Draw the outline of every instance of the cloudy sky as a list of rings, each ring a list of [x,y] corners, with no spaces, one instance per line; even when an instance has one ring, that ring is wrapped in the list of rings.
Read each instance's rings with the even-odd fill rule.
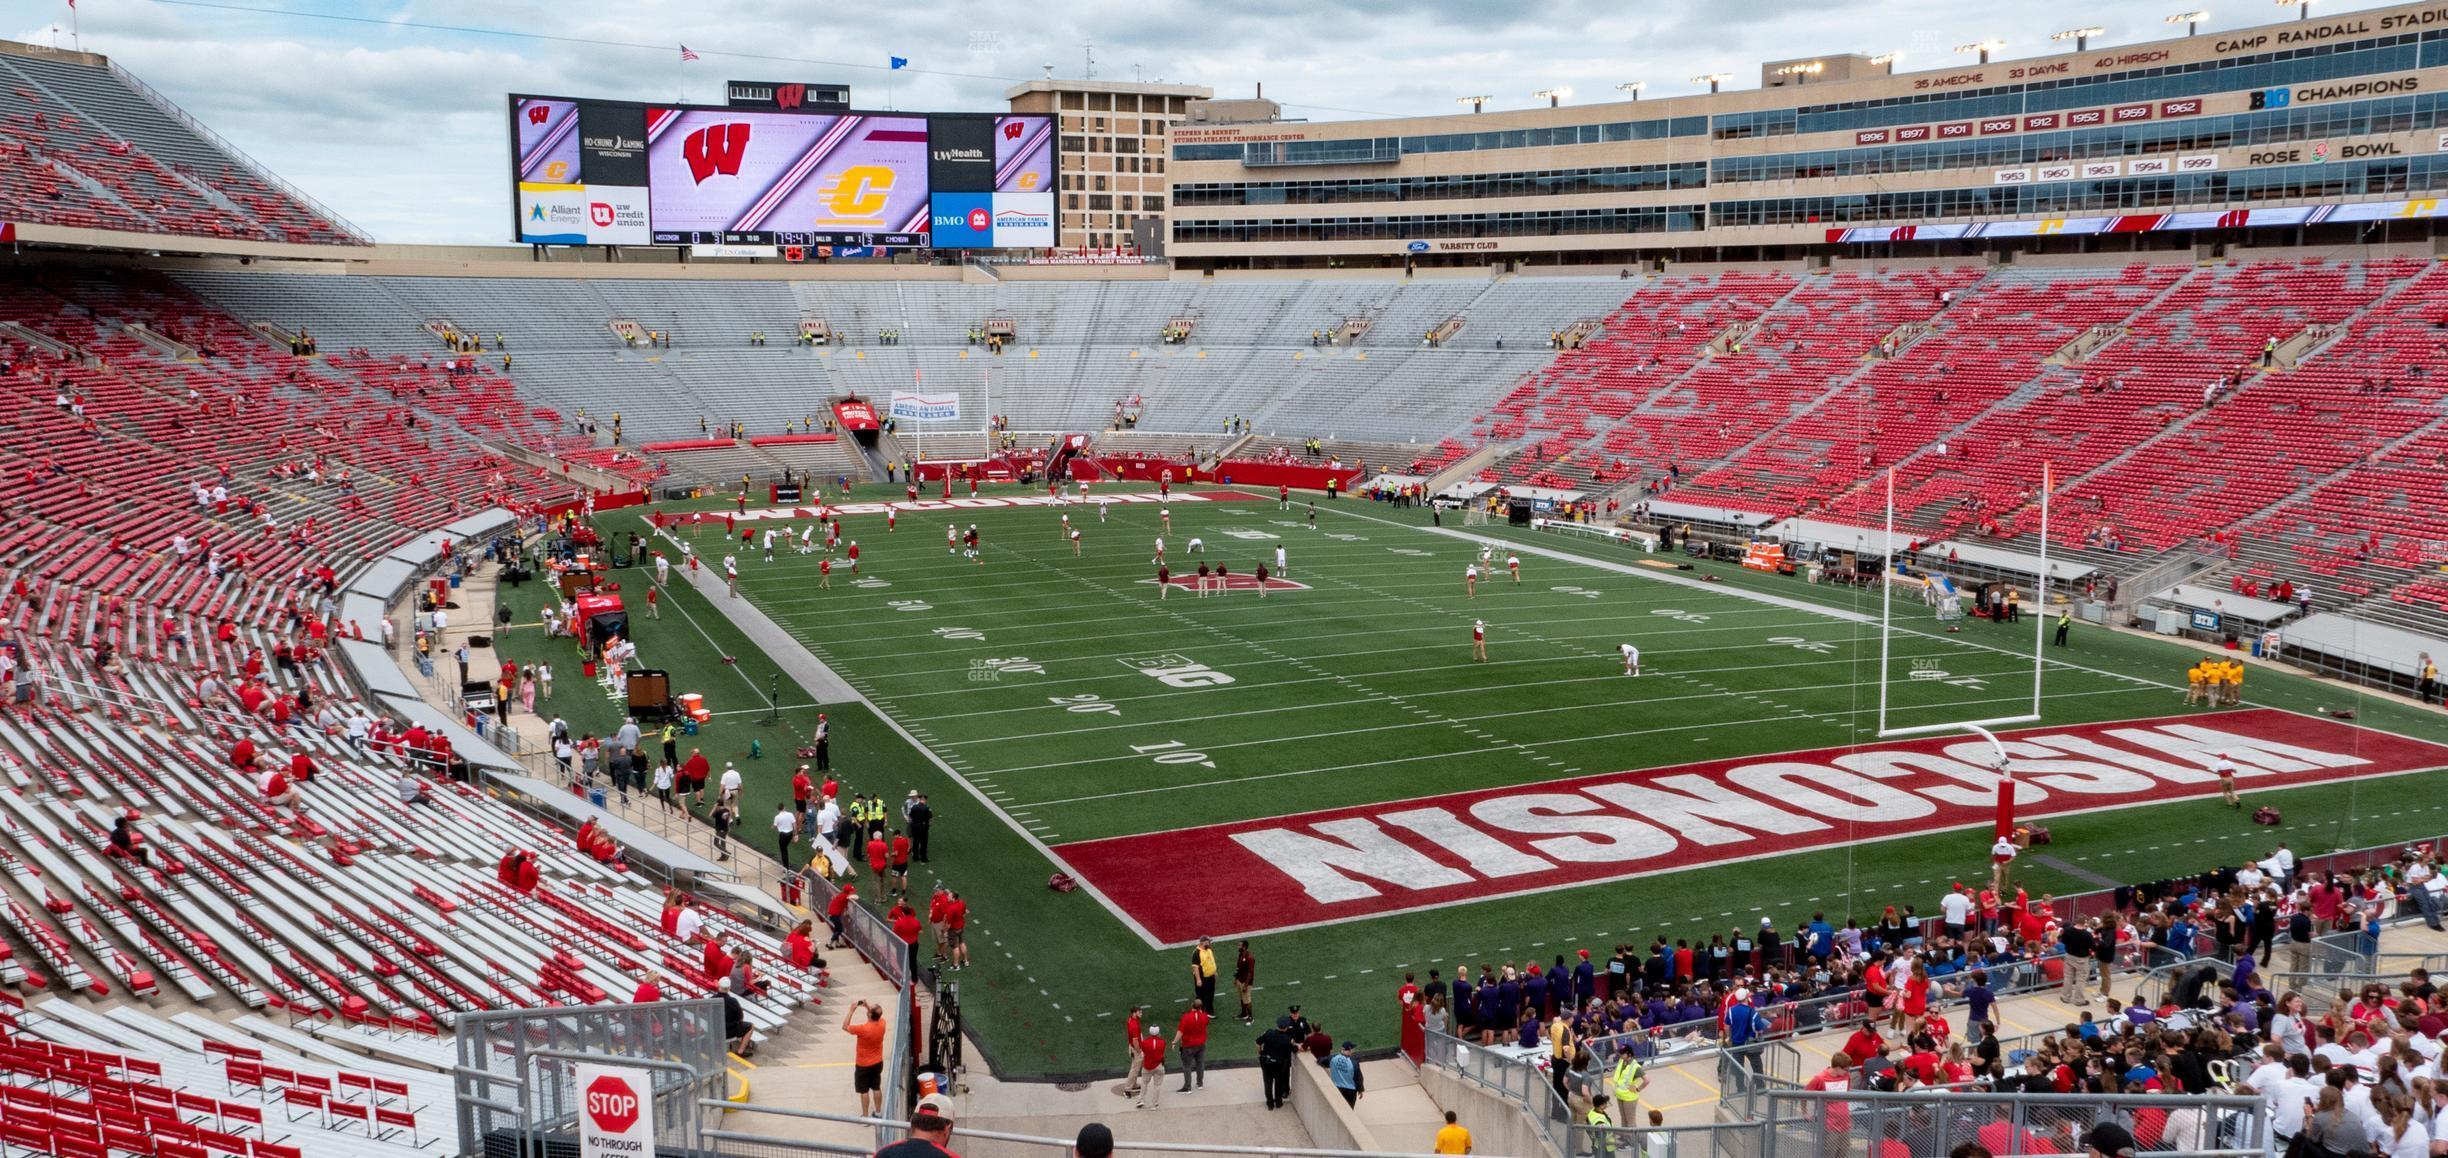
[[[111,56],[267,166],[384,242],[505,243],[510,232],[506,92],[719,103],[724,78],[848,81],[861,108],[997,110],[1006,85],[1045,74],[1081,77],[1090,41],[1098,79],[1191,82],[1241,97],[1260,85],[1293,116],[1314,120],[1452,113],[1457,95],[1494,94],[1493,108],[1531,107],[1533,90],[1569,85],[1584,103],[1614,96],[1617,83],[1646,79],[1652,96],[1689,91],[1692,74],[1730,72],[1735,88],[1756,84],[1758,61],[1836,52],[1903,52],[1906,69],[1956,62],[1953,46],[1993,36],[2009,43],[2001,57],[2046,54],[2049,33],[2081,23],[2105,27],[2094,47],[2165,38],[2176,0],[2079,0],[2069,5],[1972,5],[1953,0],[1552,0],[1538,5],[1459,0],[1041,0],[1037,3],[814,4],[801,0],[638,0],[349,3],[312,0],[79,0],[82,46]],[[0,0],[0,35],[68,46],[70,12],[64,0]],[[2223,0],[2207,28],[2266,23],[2290,14],[2266,0]],[[2322,2],[2321,16],[2371,5]],[[894,54],[912,62],[898,74],[883,67]],[[703,59],[680,62],[681,43]]]

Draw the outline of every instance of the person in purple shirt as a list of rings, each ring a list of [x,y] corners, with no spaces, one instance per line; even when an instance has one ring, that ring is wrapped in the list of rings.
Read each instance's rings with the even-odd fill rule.
[[[1474,988],[1469,979],[1468,970],[1458,970],[1451,987],[1451,998],[1456,1036],[1462,1036],[1477,1023],[1477,1011],[1474,1001]]]
[[[1538,972],[1531,972],[1522,983],[1522,998],[1525,1008],[1537,1016],[1546,1017],[1549,984],[1545,975]]]
[[[1596,975],[1587,950],[1581,950],[1578,961],[1572,972],[1573,986],[1577,1004],[1586,1006],[1596,995],[1595,979]]]
[[[1970,1027],[1967,1031],[1967,1041],[1977,1044],[1978,1037],[1977,1025],[1990,1021],[1990,1014],[1996,999],[1985,970],[1974,970],[1963,992],[1967,1005],[1967,1022]]]

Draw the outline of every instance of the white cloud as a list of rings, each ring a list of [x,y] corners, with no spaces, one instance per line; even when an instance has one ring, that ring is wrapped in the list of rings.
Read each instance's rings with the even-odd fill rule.
[[[1993,35],[2008,40],[2007,57],[2049,52],[2049,34],[2078,22],[2106,26],[2101,45],[2165,38],[2165,2],[2098,0],[2078,10],[1893,0],[1873,6],[1822,0],[1661,0],[1645,5],[1564,0],[1542,5],[1493,5],[1476,0],[1247,0],[1228,5],[1112,0],[1022,6],[956,0],[924,6],[815,6],[794,0],[605,0],[578,7],[514,0],[477,4],[420,0],[319,9],[364,19],[346,22],[129,0],[95,0],[80,11],[86,48],[108,54],[275,171],[386,242],[503,243],[510,227],[504,96],[513,91],[634,99],[716,100],[725,77],[849,81],[862,105],[951,110],[999,109],[1008,83],[1041,75],[1080,76],[1084,42],[1093,41],[1100,77],[1207,84],[1224,96],[1247,96],[1260,84],[1294,116],[1321,121],[1369,114],[1456,115],[1453,96],[1488,92],[1495,108],[1531,107],[1532,91],[1565,84],[1582,104],[1615,97],[1618,82],[1648,80],[1652,96],[1689,91],[1692,74],[1722,71],[1751,86],[1761,61],[1821,53],[1905,51],[1907,68],[1952,64],[1952,46]],[[0,0],[0,25],[26,40],[49,41],[54,0]],[[535,31],[570,40],[653,41],[645,50],[405,27],[409,23]],[[911,57],[914,70],[886,74],[886,55]],[[683,41],[705,58],[684,66],[676,55]],[[838,64],[736,58],[728,53],[759,54]]]

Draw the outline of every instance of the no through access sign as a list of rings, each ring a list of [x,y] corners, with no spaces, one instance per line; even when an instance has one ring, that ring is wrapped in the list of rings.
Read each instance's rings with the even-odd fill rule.
[[[580,1101],[578,1117],[580,1158],[650,1158],[655,1153],[650,1071],[638,1068],[580,1062],[575,1068],[575,1079]]]

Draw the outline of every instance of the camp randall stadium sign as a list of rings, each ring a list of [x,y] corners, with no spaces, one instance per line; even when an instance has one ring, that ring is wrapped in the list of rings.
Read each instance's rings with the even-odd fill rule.
[[[1986,741],[1941,737],[1623,772],[1060,845],[1057,854],[1152,941],[1166,948],[1217,937],[1284,931],[1877,840],[1968,829],[1965,864],[1984,864],[1997,782]],[[2448,747],[2282,710],[2247,709],[2212,714],[2006,733],[2000,737],[2014,761],[2019,818],[2038,818],[2217,794],[2211,763],[2222,753],[2236,765],[2242,786],[2291,786],[2448,768]],[[1231,889],[1188,891],[1191,882],[1232,880]]]

